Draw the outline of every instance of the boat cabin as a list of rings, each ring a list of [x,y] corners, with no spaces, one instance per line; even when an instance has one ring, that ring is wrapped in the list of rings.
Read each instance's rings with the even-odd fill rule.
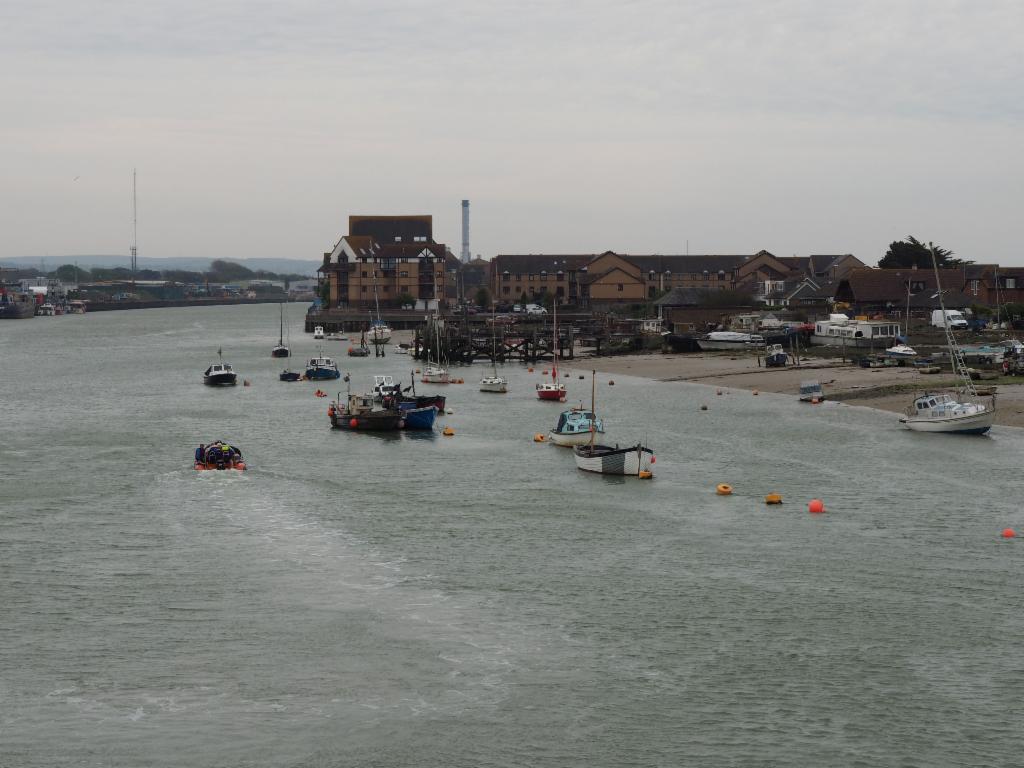
[[[901,333],[900,324],[885,320],[853,320],[842,314],[832,314],[828,320],[820,320],[815,323],[812,343],[823,345],[832,345],[871,346],[876,345],[889,347]]]
[[[318,357],[310,358],[307,364],[307,368],[327,368],[332,369],[336,368],[336,365],[330,357],[319,356]]]
[[[217,363],[212,365],[205,371],[204,375],[209,376],[213,376],[219,374],[234,373],[231,365],[227,363]]]
[[[573,434],[590,433],[592,425],[596,431],[603,432],[601,420],[596,418],[592,411],[574,409],[562,413],[554,431],[560,434]]]

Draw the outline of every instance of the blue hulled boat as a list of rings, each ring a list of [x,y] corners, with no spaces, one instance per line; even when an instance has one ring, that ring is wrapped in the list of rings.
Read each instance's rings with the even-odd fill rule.
[[[411,402],[404,402],[399,404],[400,409],[403,414],[404,424],[404,429],[417,430],[432,430],[438,410],[432,404],[424,407],[416,407],[416,404]]]
[[[336,379],[340,378],[340,372],[337,366],[332,359],[321,355],[308,360],[305,374],[307,379],[314,380],[321,380]]]

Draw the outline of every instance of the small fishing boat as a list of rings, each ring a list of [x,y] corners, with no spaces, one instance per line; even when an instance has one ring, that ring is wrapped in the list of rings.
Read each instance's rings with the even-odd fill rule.
[[[414,404],[409,402],[399,402],[399,409],[403,415],[404,423],[403,428],[409,430],[428,430],[432,429],[438,412],[436,408],[432,405],[420,407],[414,407]]]
[[[425,383],[444,384],[449,384],[449,375],[446,369],[439,365],[429,364],[424,366],[422,373],[421,382]]]
[[[327,380],[340,378],[340,372],[336,364],[332,359],[321,354],[308,360],[305,373],[306,378],[310,380]]]
[[[325,338],[324,330],[323,326],[318,325],[314,327],[313,338],[321,340]]]
[[[376,344],[385,344],[390,341],[392,333],[390,327],[378,319],[372,323],[368,334],[371,343]]]
[[[218,349],[219,362],[209,366],[204,373],[203,378],[204,384],[210,386],[234,386],[237,382],[237,376],[230,364],[222,361],[222,350]]]
[[[393,376],[389,375],[375,375],[372,393],[375,401],[380,402],[385,398],[393,398],[401,394],[401,386],[395,383]]]
[[[432,406],[435,407],[439,415],[445,413],[446,403],[446,395],[417,395],[415,388],[415,377],[412,375],[411,394],[401,393],[399,397],[399,407],[408,408],[416,408]]]
[[[492,321],[491,325],[492,345],[492,371],[490,375],[486,375],[481,378],[479,388],[483,392],[506,393],[508,389],[508,382],[504,377],[499,375],[496,366],[497,361],[495,328],[494,317],[494,312],[492,309]]]
[[[623,448],[588,443],[574,448],[574,456],[578,469],[602,474],[647,477],[652,477],[655,460],[654,452],[640,444]]]
[[[279,375],[279,381],[291,382],[300,381],[302,378],[302,373],[290,371],[286,369],[282,371]]]
[[[369,348],[366,343],[365,334],[362,334],[360,340],[360,345],[357,347],[349,347],[348,354],[351,357],[367,357],[370,353]]]
[[[219,441],[206,445],[200,445],[194,456],[194,469],[198,471],[207,470],[236,470],[243,471],[248,468],[243,458],[241,452],[238,448]]]
[[[823,401],[825,398],[821,383],[816,380],[805,380],[800,383],[799,394],[800,401],[804,402]]]
[[[280,303],[280,320],[279,341],[278,345],[273,348],[271,354],[272,358],[283,358],[291,356],[289,347],[284,344],[284,336],[283,313],[284,305]]]
[[[766,347],[765,354],[765,367],[784,367],[788,361],[788,357],[781,344],[771,344]]]
[[[597,417],[593,411],[584,410],[580,407],[562,412],[555,427],[549,433],[549,440],[557,445],[570,447],[584,444],[592,441],[592,432],[604,434],[603,420]]]
[[[398,408],[375,403],[372,396],[368,394],[353,394],[349,392],[345,401],[341,402],[340,398],[329,405],[328,412],[332,427],[340,429],[376,431],[396,431],[404,425],[404,415]]]

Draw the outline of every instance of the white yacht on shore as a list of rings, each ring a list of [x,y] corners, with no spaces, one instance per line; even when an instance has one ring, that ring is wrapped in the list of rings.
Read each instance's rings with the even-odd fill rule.
[[[882,349],[890,348],[896,344],[901,331],[898,323],[886,320],[870,320],[852,319],[843,314],[831,314],[828,320],[820,320],[815,323],[814,331],[810,342],[815,345],[858,347]]]
[[[730,331],[714,331],[698,338],[697,343],[702,351],[719,351],[753,349],[762,350],[765,346],[765,340],[763,335]]]

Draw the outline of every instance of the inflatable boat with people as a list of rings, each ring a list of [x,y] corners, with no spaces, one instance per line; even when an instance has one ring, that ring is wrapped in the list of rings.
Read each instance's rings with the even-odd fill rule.
[[[245,471],[247,467],[240,450],[236,447],[219,440],[209,444],[202,444],[196,449],[194,459],[194,469],[198,471],[207,470],[232,470]]]

